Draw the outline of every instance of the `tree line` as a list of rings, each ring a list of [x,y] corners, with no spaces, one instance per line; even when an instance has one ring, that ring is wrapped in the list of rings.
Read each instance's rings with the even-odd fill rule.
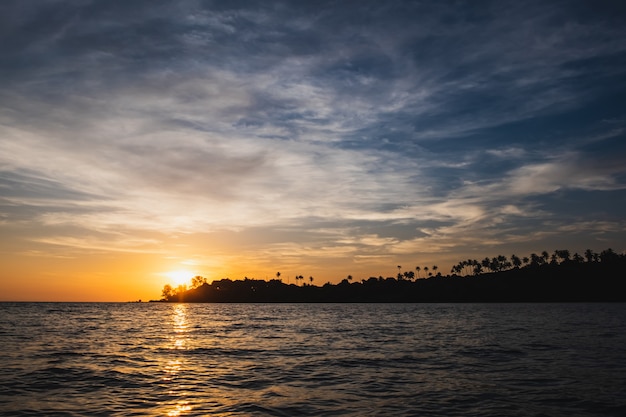
[[[168,284],[163,288],[161,301],[216,302],[435,302],[482,301],[626,301],[626,295],[622,289],[620,279],[626,266],[626,255],[617,253],[610,248],[596,253],[588,249],[581,255],[565,249],[556,250],[551,254],[546,251],[531,254],[527,257],[497,255],[480,260],[470,259],[460,261],[451,268],[450,274],[442,275],[437,266],[416,266],[415,270],[403,271],[399,264],[397,277],[372,277],[355,282],[350,274],[338,284],[327,283],[321,286],[313,285],[314,277],[305,279],[303,275],[296,275],[296,284],[286,284],[282,281],[280,272],[276,272],[276,279],[266,280],[251,279],[246,277],[242,280],[221,279],[208,284],[205,278],[197,276],[192,279],[190,288],[184,285],[174,288]]]

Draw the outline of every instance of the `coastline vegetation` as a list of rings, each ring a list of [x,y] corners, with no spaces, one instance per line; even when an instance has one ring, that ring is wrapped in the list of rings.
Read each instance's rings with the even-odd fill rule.
[[[463,260],[454,265],[449,274],[443,275],[437,266],[418,266],[406,271],[398,264],[398,274],[394,277],[370,277],[356,282],[350,274],[338,284],[313,285],[314,278],[297,275],[295,284],[284,284],[280,278],[281,273],[277,271],[275,280],[261,280],[246,277],[240,280],[222,279],[208,283],[204,277],[197,276],[192,279],[190,288],[182,284],[176,288],[166,284],[162,292],[161,302],[210,302],[214,303],[255,302],[263,303],[274,302],[533,302],[626,301],[626,293],[623,289],[624,272],[626,268],[626,254],[619,254],[609,248],[598,253],[588,249],[581,255],[564,249],[555,251],[551,254],[545,251],[522,257],[498,255],[480,260],[472,259]]]

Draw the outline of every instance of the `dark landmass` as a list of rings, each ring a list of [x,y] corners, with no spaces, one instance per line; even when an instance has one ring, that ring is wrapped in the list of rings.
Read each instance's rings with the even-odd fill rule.
[[[496,271],[484,273],[475,260],[463,261],[452,270],[459,273],[464,267],[473,267],[474,275],[437,275],[421,279],[409,279],[414,274],[398,273],[397,277],[373,277],[352,283],[350,277],[337,284],[327,284],[320,286],[305,283],[301,285],[287,284],[276,278],[269,281],[246,278],[242,280],[221,279],[208,284],[196,276],[194,288],[164,289],[163,302],[255,303],[327,303],[357,303],[473,302],[626,302],[625,280],[626,257],[610,250],[602,252],[602,256],[588,257],[587,261],[577,256],[572,260],[566,252],[562,259],[553,256],[552,261],[537,256],[531,261],[524,258],[524,267],[512,255],[513,263],[501,256],[493,259],[486,258],[483,264],[489,266],[487,260]],[[500,263],[492,263],[499,259]]]

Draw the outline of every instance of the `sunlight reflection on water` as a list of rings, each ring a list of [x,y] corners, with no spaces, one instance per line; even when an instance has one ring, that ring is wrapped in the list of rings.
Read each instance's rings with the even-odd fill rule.
[[[180,416],[191,411],[192,407],[189,405],[188,394],[182,381],[178,382],[180,376],[183,371],[184,356],[168,361],[164,369],[165,375],[162,380],[170,385],[168,393],[173,399],[167,403],[168,410],[166,416],[173,417]],[[172,307],[172,313],[170,322],[172,327],[172,334],[170,337],[171,344],[170,349],[175,351],[180,350],[185,350],[187,345],[189,328],[188,320],[187,316],[188,308],[187,304],[174,304]]]
[[[603,415],[626,415],[626,358],[622,353],[626,340],[626,304],[535,304],[341,305],[337,304],[299,305],[124,304],[0,303],[0,370],[0,416],[62,415],[72,417],[92,415],[135,416],[139,415],[182,416],[399,415],[496,416],[547,415],[590,416]]]
[[[187,402],[182,402],[178,404],[177,404],[175,409],[170,411],[166,414],[170,417],[174,417],[182,415],[184,413],[192,410],[191,406],[189,406]]]
[[[187,312],[188,306],[185,304],[176,304],[172,306],[172,312],[173,334],[171,337],[173,341],[173,349],[184,349],[186,345],[188,337],[187,335],[188,331],[188,325]]]

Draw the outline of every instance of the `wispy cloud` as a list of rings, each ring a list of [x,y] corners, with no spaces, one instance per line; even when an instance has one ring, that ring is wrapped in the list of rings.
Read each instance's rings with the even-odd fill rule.
[[[17,234],[40,244],[102,250],[155,251],[170,235],[237,233],[252,242],[260,229],[281,239],[244,247],[248,259],[290,258],[349,259],[365,262],[437,252],[456,253],[525,239],[540,240],[537,228],[567,235],[570,230],[549,222],[558,217],[581,225],[578,215],[557,204],[556,193],[616,193],[623,208],[626,117],[619,108],[625,93],[620,81],[626,76],[623,10],[616,6],[576,2],[505,2],[456,5],[411,2],[297,5],[286,2],[210,5],[194,1],[124,4],[43,2],[36,5],[10,1],[1,5],[0,51],[5,58],[0,65],[0,221],[7,239]],[[615,220],[596,218],[597,224],[616,225]],[[601,217],[603,212],[599,205],[588,208]],[[295,234],[277,233],[286,226]]]

